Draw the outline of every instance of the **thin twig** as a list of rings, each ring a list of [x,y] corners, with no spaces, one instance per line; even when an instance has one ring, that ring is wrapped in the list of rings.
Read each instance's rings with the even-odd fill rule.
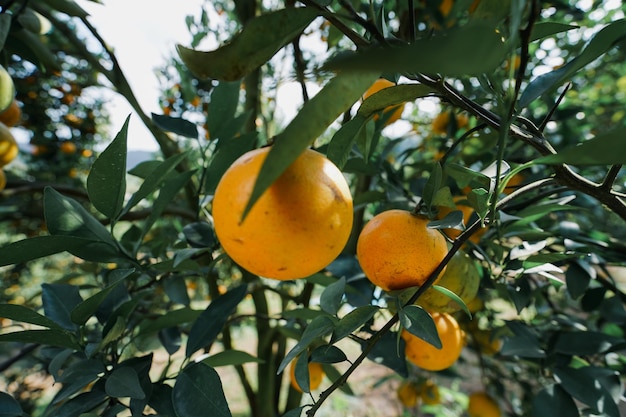
[[[623,165],[619,164],[615,165],[611,166],[604,179],[600,185],[600,188],[604,190],[609,191],[612,189],[613,184],[617,177]]]

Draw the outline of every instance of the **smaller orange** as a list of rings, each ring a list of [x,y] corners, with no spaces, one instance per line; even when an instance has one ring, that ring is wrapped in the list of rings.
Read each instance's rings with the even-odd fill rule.
[[[0,168],[8,164],[16,158],[19,152],[19,149],[16,141],[11,131],[5,124],[0,122]]]
[[[396,84],[384,78],[380,78],[375,81],[363,95],[363,100],[380,91],[386,88],[392,87],[396,85]],[[404,108],[404,104],[394,106],[390,106],[384,109],[382,113],[386,114],[392,113],[391,114],[384,125],[389,125],[400,119],[402,115]],[[374,120],[378,120],[378,115],[374,115]]]
[[[315,362],[308,362],[309,378],[309,387],[310,391],[314,391],[320,386],[323,379],[324,373],[321,363]],[[303,392],[302,388],[299,385],[296,380],[295,373],[295,367],[298,357],[297,357],[291,362],[290,369],[290,383],[293,388],[300,392]]]
[[[21,108],[15,99],[14,99],[8,108],[0,114],[0,122],[4,123],[8,127],[12,127],[18,124],[21,118],[22,114]]]
[[[398,399],[404,407],[408,408],[412,408],[416,406],[419,398],[421,394],[418,388],[414,382],[408,380],[404,380],[399,386],[396,392]]]
[[[442,346],[440,350],[431,344],[403,329],[400,336],[405,340],[405,353],[407,360],[420,368],[431,371],[437,371],[449,368],[457,361],[461,354],[464,344],[464,333],[457,321],[453,316],[447,313],[443,313],[431,312],[431,316],[435,324]]]
[[[475,392],[469,396],[468,406],[467,410],[469,417],[501,417],[501,411],[498,404],[490,395],[485,392]]]
[[[6,186],[7,182],[7,180],[6,175],[2,169],[0,169],[0,191],[4,190]]]
[[[76,152],[77,148],[76,146],[73,142],[69,141],[63,141],[59,146],[59,150],[63,153],[69,155],[73,154]]]
[[[93,151],[89,149],[83,149],[81,152],[81,156],[87,158],[93,156]]]
[[[393,209],[378,214],[367,223],[360,233],[357,243],[357,259],[366,277],[374,284],[386,291],[398,290],[421,285],[426,281],[443,259],[448,251],[447,243],[440,231],[428,227],[429,219],[423,216],[417,215],[405,210]]]
[[[420,393],[420,397],[423,403],[427,405],[434,405],[440,403],[440,395],[439,388],[433,381],[429,379],[420,385],[419,389]]]
[[[433,133],[441,135],[446,135],[448,132],[448,128],[450,121],[450,112],[445,111],[438,114],[433,120],[431,124],[431,129]],[[463,114],[455,115],[456,123],[456,128],[460,129],[464,128],[468,126],[469,120],[467,116]]]

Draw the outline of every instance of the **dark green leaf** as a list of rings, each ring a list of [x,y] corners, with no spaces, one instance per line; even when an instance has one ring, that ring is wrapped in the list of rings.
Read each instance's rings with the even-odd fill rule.
[[[564,331],[559,333],[554,348],[557,352],[565,354],[582,356],[598,354],[607,352],[616,346],[623,345],[626,340],[599,332],[591,331],[566,332]]]
[[[72,0],[47,0],[47,4],[54,9],[69,16],[74,17],[85,18],[90,15],[81,7],[77,3]]]
[[[56,378],[56,382],[62,383],[62,387],[54,397],[52,404],[57,404],[78,393],[85,390],[85,387],[98,379],[100,375],[106,371],[102,361],[94,359],[87,359],[72,363],[59,374],[61,375]]]
[[[15,304],[0,304],[0,317],[20,322],[34,324],[56,330],[64,330],[61,326],[49,318],[40,314],[33,310],[24,306]]]
[[[560,381],[562,388],[573,397],[590,407],[595,414],[600,414],[609,417],[620,417],[619,411],[610,393],[600,381],[598,377],[610,377],[610,375],[598,375],[593,371],[600,368],[586,367],[576,369],[572,368],[557,368],[554,369],[555,377]],[[604,369],[608,373],[615,375],[615,371]]]
[[[219,139],[228,139],[232,136],[228,133],[228,129],[226,128],[235,117],[236,110],[239,103],[239,99],[241,82],[221,82],[211,91],[211,99],[207,115],[207,125],[210,136],[212,140]]]
[[[300,406],[300,407],[295,408],[288,411],[284,414],[283,413],[282,417],[300,417],[304,408],[306,408],[304,406]]]
[[[198,130],[195,124],[187,120],[180,117],[174,117],[152,113],[151,117],[157,126],[166,131],[182,136],[194,139],[198,138]]]
[[[315,348],[311,354],[311,361],[321,363],[337,363],[345,361],[348,359],[345,353],[339,348],[333,345],[322,345]]]
[[[531,42],[551,36],[560,33],[575,29],[580,29],[580,27],[573,25],[557,22],[537,22],[532,29],[530,40]]]
[[[334,323],[332,319],[326,316],[318,316],[306,327],[299,341],[288,353],[282,361],[279,366],[277,373],[280,374],[291,361],[302,352],[316,340],[321,337],[330,333],[334,327]]]
[[[134,273],[134,269],[129,269],[125,270],[117,270],[121,272],[121,274],[114,282],[77,305],[73,308],[70,315],[72,322],[81,325],[85,324],[90,317],[97,311],[101,304],[105,299],[122,281],[124,279]]]
[[[43,330],[28,330],[8,333],[0,334],[0,343],[5,342],[35,343],[43,345],[54,346],[79,350],[81,347],[72,334],[63,331],[48,329]]]
[[[572,206],[563,204],[539,204],[535,205],[532,205],[514,214],[521,219],[516,220],[516,224],[525,225],[534,222],[539,219],[547,215],[556,211],[582,211],[581,207]]]
[[[342,126],[333,136],[328,145],[327,152],[327,157],[341,169],[343,168],[359,133],[367,121],[367,119],[358,114]]]
[[[581,267],[578,262],[573,262],[569,264],[565,275],[566,281],[566,287],[568,292],[573,299],[577,299],[583,295],[589,286],[591,280],[591,276],[589,275],[588,271]]]
[[[507,327],[513,332],[513,336],[507,337],[503,344],[500,354],[504,356],[517,356],[529,358],[542,358],[546,356],[545,351],[541,348],[539,340],[536,334],[528,327],[524,324],[516,321],[511,321],[507,323]]]
[[[106,392],[109,396],[117,398],[126,397],[141,399],[145,398],[145,394],[141,386],[138,374],[132,367],[123,366],[113,370],[106,380],[105,387]]]
[[[183,229],[183,234],[188,244],[194,248],[214,248],[217,242],[213,227],[208,222],[197,222],[188,224]]]
[[[185,280],[182,276],[172,276],[163,280],[163,288],[165,292],[168,297],[173,303],[182,304],[186,306],[189,306],[190,301]]]
[[[265,191],[309,145],[325,131],[342,113],[353,105],[379,75],[374,73],[359,72],[357,73],[341,73],[332,79],[311,99],[304,104],[299,112],[284,130],[276,138],[262,166],[244,213],[244,217],[257,200]]]
[[[437,329],[433,320],[426,310],[416,305],[404,306],[398,313],[400,322],[405,329],[410,333],[418,337],[432,345],[437,349],[441,349],[442,345]]]
[[[68,236],[37,236],[35,237],[26,239],[11,243],[0,248],[0,266],[22,263],[54,254],[66,251],[70,252],[75,251],[85,246],[90,240]]]
[[[367,358],[374,362],[385,366],[393,370],[401,376],[406,377],[408,376],[408,371],[404,351],[405,353],[405,340],[399,337],[397,332],[387,332],[374,346],[374,348],[368,353]],[[362,347],[368,345],[366,341],[362,342]]]
[[[335,328],[330,342],[334,343],[346,337],[362,326],[371,319],[378,310],[378,307],[371,305],[364,305],[353,310],[340,319]]]
[[[626,164],[626,140],[623,139],[626,135],[626,127],[620,127],[585,141],[577,145],[563,149],[556,154],[537,158],[534,162],[538,164],[557,164],[586,165],[603,165]]]
[[[572,398],[560,385],[554,384],[544,388],[533,397],[532,408],[532,417],[575,417],[580,416],[577,406]]]
[[[385,88],[371,95],[363,101],[357,112],[357,117],[360,116],[367,118],[387,108],[387,107],[400,105],[406,102],[411,102],[418,98],[428,97],[435,92],[431,88],[421,84],[401,84],[391,87]]]
[[[206,172],[205,192],[209,194],[213,194],[218,183],[225,171],[231,166],[234,161],[248,151],[253,149],[257,136],[256,132],[251,132],[238,137],[234,137],[224,141],[220,140],[220,146],[213,156]]]
[[[127,135],[130,115],[126,119],[122,128],[113,140],[94,162],[87,178],[87,191],[91,202],[95,208],[110,219],[116,219],[122,210],[126,188]]]
[[[214,51],[197,51],[177,45],[178,54],[187,67],[199,78],[209,78],[226,81],[234,81],[240,79],[265,63],[276,53],[307,27],[317,15],[316,11],[311,7],[301,8],[288,7],[277,11],[266,13],[248,21],[241,32],[234,36],[230,42]]]
[[[178,416],[193,417],[204,417],[208,416],[217,417],[230,417],[231,413],[223,391],[222,384],[219,376],[214,369],[202,363],[193,363],[182,371],[177,378],[173,390],[172,395],[174,408]]]
[[[0,50],[4,49],[6,39],[10,29],[11,25],[12,14],[6,13],[2,13],[0,16]]]
[[[148,403],[159,415],[170,417],[175,417],[176,413],[174,409],[172,393],[173,389],[171,386],[165,383],[155,383],[152,387],[152,392],[150,397]]]
[[[310,386],[309,362],[308,358],[306,354],[302,354],[295,358],[296,362],[294,372],[294,376],[297,384],[303,392],[308,393],[311,391]]]
[[[460,230],[464,230],[465,228],[463,214],[463,212],[459,210],[454,210],[447,214],[443,219],[430,221],[427,227],[440,229],[445,228],[452,228]]]
[[[340,307],[343,296],[345,291],[346,281],[345,277],[343,277],[326,287],[320,296],[320,307],[326,312],[332,315],[336,314]]]
[[[264,363],[264,360],[258,358],[253,356],[246,352],[237,350],[224,350],[208,357],[202,360],[202,362],[209,366],[214,367],[224,366],[241,365],[245,363]]]
[[[585,47],[581,54],[559,68],[551,72],[542,75],[531,81],[522,94],[519,103],[520,108],[524,108],[538,97],[569,80],[575,73],[608,51],[616,45],[620,39],[624,38],[626,31],[626,20],[621,19],[613,22],[606,26],[595,35]]]
[[[10,395],[4,392],[0,392],[0,417],[23,417],[23,411],[19,403]]]
[[[241,285],[220,296],[211,302],[207,308],[202,312],[193,325],[190,331],[186,349],[186,356],[189,357],[198,350],[212,343],[217,337],[222,330],[230,315],[235,311],[237,306],[243,299],[247,293],[247,285]]]
[[[77,325],[71,319],[71,311],[83,301],[77,286],[66,284],[48,284],[44,283],[42,286],[42,302],[45,315],[56,322],[65,329],[73,331],[77,329]]]
[[[351,54],[345,54],[329,60],[326,65],[328,69],[351,70],[370,70],[380,72],[411,72],[438,73],[449,76],[477,75],[490,72],[503,62],[509,48],[502,40],[491,22],[482,22],[471,25],[465,25],[462,29],[449,31],[439,35],[417,40],[408,46],[386,47],[375,47]]]
[[[140,323],[138,335],[143,335],[157,332],[165,328],[177,326],[194,321],[198,318],[202,311],[198,310],[194,310],[187,308],[183,308],[170,311],[163,315],[156,318],[145,318],[143,322]]]
[[[125,214],[128,212],[141,201],[157,189],[160,184],[166,179],[179,163],[180,163],[188,156],[188,152],[184,152],[172,156],[162,162],[149,174],[136,192],[132,196],[122,211],[121,215]]]

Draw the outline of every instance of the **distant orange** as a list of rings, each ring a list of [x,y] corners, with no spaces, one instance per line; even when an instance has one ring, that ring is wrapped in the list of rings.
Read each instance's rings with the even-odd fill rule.
[[[380,78],[375,81],[369,89],[364,93],[363,98],[364,100],[376,93],[386,88],[392,87],[396,85],[396,84],[384,78]],[[391,114],[387,120],[386,125],[391,124],[400,119],[402,115],[404,108],[404,104],[394,106],[390,106],[384,109],[383,112],[385,114]],[[375,120],[379,117],[375,114],[374,118]]]

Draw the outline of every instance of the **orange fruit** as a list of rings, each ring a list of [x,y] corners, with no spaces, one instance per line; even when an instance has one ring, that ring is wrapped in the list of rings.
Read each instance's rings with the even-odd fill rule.
[[[505,187],[503,191],[507,195],[518,189],[523,184],[525,180],[525,176],[521,173],[517,173],[510,178]]]
[[[75,153],[77,148],[75,144],[73,142],[67,141],[63,141],[59,146],[59,150],[63,153],[69,155],[70,155]]]
[[[419,389],[420,393],[420,397],[423,403],[427,405],[432,405],[440,403],[440,398],[439,387],[431,380],[427,380],[422,384],[420,385]]]
[[[442,0],[439,6],[439,10],[442,15],[442,16],[447,17],[450,13],[454,4],[454,0]]]
[[[367,223],[360,233],[357,243],[357,257],[362,270],[370,281],[386,291],[398,290],[423,284],[445,256],[448,251],[446,240],[439,231],[428,227],[429,220],[425,216],[416,215],[404,210],[394,209],[379,213]]]
[[[500,351],[503,343],[501,339],[494,335],[493,331],[478,329],[471,332],[471,336],[480,352],[486,355],[494,355]]]
[[[265,191],[242,221],[242,216],[261,168],[270,148],[261,148],[246,153],[234,162],[225,173],[218,184],[214,195],[212,211],[216,234],[225,252],[237,263],[250,272],[263,277],[284,280],[303,278],[321,270],[334,260],[344,247],[350,235],[353,221],[353,203],[348,184],[341,171],[323,155],[313,150],[305,150],[270,187]]]
[[[18,104],[15,98],[11,103],[9,107],[0,114],[0,122],[4,123],[8,127],[12,127],[16,125],[20,121],[22,114],[21,109]]]
[[[468,254],[458,251],[452,258],[448,264],[446,270],[438,280],[437,285],[441,286],[451,291],[461,298],[466,305],[476,297],[480,283],[480,273]],[[452,313],[460,310],[461,306],[451,298],[439,291],[433,288],[429,288],[418,299],[416,303],[428,311],[432,311]]]
[[[456,205],[455,209],[445,206],[440,206],[436,218],[438,219],[442,219],[455,210],[460,210],[463,214],[463,222],[465,226],[469,226],[471,221],[472,223],[478,218],[473,208],[469,204],[466,198],[462,196],[457,196],[452,198]],[[453,240],[457,238],[463,231],[455,228],[446,228],[442,230],[446,236]],[[478,243],[483,234],[488,230],[485,227],[473,233],[469,239],[471,242]]]
[[[441,135],[446,135],[448,131],[448,127],[450,120],[450,112],[445,111],[438,114],[433,120],[431,124],[431,129],[433,133]],[[463,114],[455,115],[456,121],[456,127],[459,129],[464,128],[468,126],[469,120],[467,116]]]
[[[396,84],[388,80],[383,78],[379,78],[366,91],[363,96],[363,100],[367,99],[367,98],[383,89],[395,86]],[[400,119],[402,115],[404,108],[404,104],[394,106],[389,106],[382,111],[386,114],[391,113],[387,120],[385,124],[388,125]],[[378,120],[378,115],[375,115],[373,119]]]
[[[431,371],[437,371],[445,369],[454,364],[460,356],[462,350],[464,346],[464,333],[455,318],[447,313],[432,312],[431,315],[435,324],[442,346],[440,350],[429,343],[403,329],[401,335],[406,344],[405,349],[406,358],[415,365],[423,369]]]
[[[501,417],[501,411],[497,402],[485,392],[476,392],[469,396],[468,408],[467,410],[469,417]]]
[[[309,378],[309,387],[310,391],[314,391],[320,386],[323,379],[324,373],[321,363],[315,362],[308,362]],[[298,384],[295,377],[295,365],[298,359],[298,356],[291,362],[290,369],[290,383],[293,388],[300,392],[303,392],[302,388]]]
[[[404,407],[408,408],[412,408],[416,406],[421,393],[415,383],[411,381],[405,380],[399,386],[396,392],[398,399]]]
[[[7,182],[6,175],[2,169],[0,169],[0,191],[4,190],[6,186]]]
[[[0,122],[0,168],[8,164],[16,158],[19,152],[19,149],[16,141],[13,135],[10,130],[5,124]]]

